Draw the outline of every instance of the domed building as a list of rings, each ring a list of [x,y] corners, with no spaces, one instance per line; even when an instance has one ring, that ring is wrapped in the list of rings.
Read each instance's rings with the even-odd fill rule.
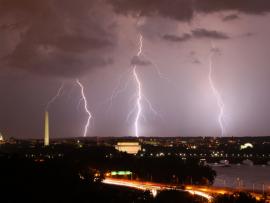
[[[253,145],[250,143],[246,143],[240,146],[240,150],[246,149],[249,148],[253,148]]]

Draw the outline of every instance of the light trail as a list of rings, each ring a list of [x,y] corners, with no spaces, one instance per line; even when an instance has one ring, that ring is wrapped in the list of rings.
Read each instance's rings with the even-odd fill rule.
[[[175,190],[184,192],[188,192],[191,194],[195,195],[200,196],[207,199],[209,202],[213,199],[212,195],[209,195],[213,192],[212,190],[207,192],[202,191],[202,188],[201,190],[194,187],[188,187],[188,189],[181,189],[178,187],[174,185],[164,184],[149,182],[138,181],[122,179],[109,178],[105,178],[102,182],[102,183],[107,184],[125,187],[133,188],[141,190],[157,191],[168,190]]]
[[[223,123],[224,119],[224,110],[225,106],[221,96],[214,84],[212,77],[213,69],[213,57],[215,53],[215,48],[212,44],[212,48],[209,57],[209,71],[208,76],[209,84],[214,95],[216,99],[219,110],[218,118],[218,122],[220,127],[221,132],[221,136],[224,136],[225,134],[225,128]]]
[[[174,184],[163,184],[159,183],[142,181],[123,179],[120,179],[108,177],[101,182],[105,184],[115,185],[143,190],[147,190],[151,191],[154,190],[158,191],[167,190],[175,190],[185,192],[205,198],[210,202],[212,202],[214,196],[221,195],[227,194],[231,195],[236,192],[239,192],[239,189],[228,188],[224,187],[203,186],[193,185],[184,185],[178,186]],[[266,197],[262,192],[260,193],[255,193],[253,192],[250,194],[258,200],[260,200],[266,198],[267,202],[270,202],[270,197],[268,196]],[[251,191],[245,190],[246,192],[250,192]]]
[[[209,201],[213,200],[212,199],[212,196],[211,196],[204,192],[195,190],[184,190],[186,191],[193,195],[195,195],[200,196],[205,198]]]
[[[133,188],[141,190],[146,190],[146,187],[142,185],[137,184],[130,182],[123,181],[119,180],[113,180],[106,178],[106,179],[102,181],[102,183],[107,184],[121,186]]]
[[[76,82],[79,86],[81,90],[81,94],[82,98],[80,99],[82,99],[84,103],[84,107],[85,111],[86,112],[88,116],[87,121],[85,125],[84,130],[83,137],[86,137],[88,132],[89,124],[90,126],[90,121],[92,117],[92,115],[88,107],[88,103],[85,95],[84,88],[83,84],[77,79]]]
[[[54,102],[60,95],[63,89],[64,85],[64,83],[61,83],[61,85],[58,89],[56,95],[53,96],[48,102],[46,106],[46,110],[48,110],[50,107],[53,102],[54,104]]]

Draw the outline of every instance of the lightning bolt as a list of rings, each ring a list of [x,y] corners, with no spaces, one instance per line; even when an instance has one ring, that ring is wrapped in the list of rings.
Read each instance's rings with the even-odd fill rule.
[[[175,88],[176,86],[166,75],[161,72],[159,67],[150,56],[144,53],[143,54],[142,53],[143,57],[151,62],[151,66],[152,66],[154,70],[157,74],[160,79],[163,79],[168,83],[174,86]]]
[[[108,112],[110,110],[113,104],[113,100],[122,93],[127,90],[128,87],[130,82],[130,78],[129,76],[125,83],[126,84],[122,85],[122,79],[124,75],[125,77],[126,73],[130,74],[131,71],[129,69],[127,73],[126,71],[123,75],[121,75],[118,81],[118,84],[117,85],[113,90],[112,94],[108,100],[109,102]]]
[[[61,83],[61,85],[58,89],[56,95],[53,96],[48,102],[46,106],[46,110],[48,110],[50,107],[53,102],[54,104],[54,102],[60,95],[63,89],[64,85],[64,83]]]
[[[85,125],[84,130],[83,137],[86,137],[88,132],[89,124],[90,126],[90,121],[92,117],[92,115],[88,107],[88,103],[85,95],[84,88],[83,84],[77,79],[76,82],[79,86],[81,90],[81,93],[82,99],[84,103],[84,107],[85,111],[88,116],[87,121]]]
[[[136,65],[133,70],[133,74],[136,82],[137,84],[137,100],[136,98],[137,111],[135,119],[134,128],[135,126],[135,136],[138,137],[139,137],[139,120],[141,115],[142,109],[141,102],[142,98],[142,94],[141,92],[142,90],[142,86],[137,73],[136,70]]]
[[[135,64],[131,66],[131,70],[128,70],[127,73],[130,74],[135,82],[137,92],[132,96],[132,101],[135,97],[135,104],[133,108],[129,112],[127,116],[126,121],[128,121],[131,116],[135,114],[134,127],[134,133],[136,137],[139,137],[140,131],[140,121],[142,117],[145,121],[146,120],[143,114],[143,104],[141,103],[145,102],[148,106],[148,108],[154,115],[159,116],[162,118],[159,114],[154,108],[149,99],[143,94],[142,85],[136,64]],[[138,57],[143,57],[146,59],[150,59],[151,65],[154,69],[159,77],[160,78],[165,79],[169,82],[169,79],[161,73],[158,66],[147,56],[143,53],[143,37],[140,33],[139,36],[138,47],[138,51],[136,55]],[[112,105],[113,99],[117,97],[118,95],[127,90],[130,81],[130,77],[128,77],[128,79],[124,85],[121,84],[122,78],[122,77],[127,74],[125,72],[119,79],[118,85],[115,87],[111,96],[107,101],[110,101],[109,108],[110,109]]]
[[[134,123],[135,132],[135,136],[138,137],[139,137],[139,123],[142,111],[142,107],[141,103],[142,97],[142,85],[139,76],[137,72],[137,65],[134,65],[133,68],[133,74],[137,87],[137,97],[136,102],[137,110]],[[143,38],[141,34],[139,36],[139,49],[137,53],[137,57],[138,57],[142,54],[143,44]]]
[[[140,79],[139,75],[137,71],[137,67],[136,63],[133,67],[133,76],[137,87],[136,100],[136,108],[135,108],[132,109],[131,113],[129,113],[128,115],[128,119],[132,112],[136,111],[134,110],[136,109],[137,110],[136,112],[134,124],[135,132],[135,136],[138,137],[139,137],[140,131],[139,133],[140,125],[140,121],[141,117],[145,119],[145,118],[142,114],[142,109],[143,111],[142,105],[142,101],[145,101],[147,104],[149,109],[154,115],[159,116],[159,114],[154,108],[150,101],[142,92],[142,83],[140,80]],[[139,36],[139,43],[138,48],[137,57],[143,57],[148,58],[143,52],[143,37],[140,33]],[[168,80],[161,72],[156,64],[150,58],[151,63],[154,67],[157,73],[160,78]]]
[[[224,119],[224,110],[225,106],[221,96],[214,84],[212,77],[213,71],[213,57],[215,54],[215,48],[212,44],[212,48],[209,57],[209,71],[208,76],[209,84],[214,95],[216,99],[219,110],[218,118],[218,122],[220,127],[221,132],[221,136],[224,136],[225,132],[225,128],[223,123]]]

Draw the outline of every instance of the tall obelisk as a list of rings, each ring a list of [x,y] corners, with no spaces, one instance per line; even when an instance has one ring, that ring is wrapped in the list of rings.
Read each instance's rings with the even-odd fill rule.
[[[47,110],[45,113],[45,124],[44,139],[44,146],[49,146],[49,114]]]

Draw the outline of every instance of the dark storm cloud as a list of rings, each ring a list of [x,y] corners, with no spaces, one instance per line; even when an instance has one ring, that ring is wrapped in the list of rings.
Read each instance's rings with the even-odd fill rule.
[[[113,5],[116,12],[124,14],[132,14],[136,16],[161,16],[181,21],[190,21],[193,17],[194,12],[210,13],[214,12],[223,11],[229,11],[233,10],[249,14],[263,14],[270,11],[270,1],[266,0],[203,0],[171,0],[167,1],[161,0],[138,0],[134,1],[126,0],[106,0]]]
[[[202,28],[198,29],[192,30],[192,36],[195,38],[203,38],[220,39],[227,39],[231,38],[226,34],[218,31],[210,30],[208,30]]]
[[[223,21],[230,21],[239,19],[239,16],[235,14],[230,14],[232,15],[228,15],[222,18]]]
[[[168,41],[175,42],[183,42],[188,41],[192,39],[209,38],[209,39],[222,40],[230,39],[230,37],[226,34],[222,32],[212,30],[202,29],[204,28],[200,28],[198,29],[192,30],[190,34],[189,33],[185,33],[181,36],[174,35],[168,34],[164,35],[163,38],[164,39]]]
[[[270,11],[270,1],[266,0],[255,0],[257,1],[251,0],[218,0],[220,1],[212,0],[202,0],[204,1],[199,0],[195,0],[194,3],[195,9],[200,12],[204,12],[206,13],[220,11],[227,11],[234,10],[245,13],[250,14],[263,14]]]
[[[4,61],[6,66],[23,69],[34,73],[70,77],[78,76],[94,68],[104,66],[112,62],[109,52],[113,47],[115,39],[111,25],[114,23],[103,15],[102,10],[107,9],[97,3],[97,1],[88,1],[78,0],[75,5],[71,0],[63,1],[52,0],[48,1],[24,0],[0,0],[0,28],[5,30],[5,36],[7,41],[12,41],[12,30],[16,29],[19,33],[19,39],[13,49],[11,48]]]
[[[174,42],[182,42],[190,40],[192,37],[190,34],[184,33],[186,34],[181,35],[183,36],[179,36],[168,34],[164,35],[163,38],[163,39]]]
[[[147,60],[142,59],[141,57],[135,56],[131,59],[131,65],[133,65],[146,66],[151,65],[151,62]]]
[[[183,21],[186,21],[191,19],[193,15],[193,11],[191,1],[189,0],[172,0],[168,1],[160,0],[146,0],[148,1],[142,0],[106,0],[109,2],[113,5],[115,10],[117,13],[121,13],[127,15],[131,13],[132,14],[136,16],[161,16],[175,19]]]

